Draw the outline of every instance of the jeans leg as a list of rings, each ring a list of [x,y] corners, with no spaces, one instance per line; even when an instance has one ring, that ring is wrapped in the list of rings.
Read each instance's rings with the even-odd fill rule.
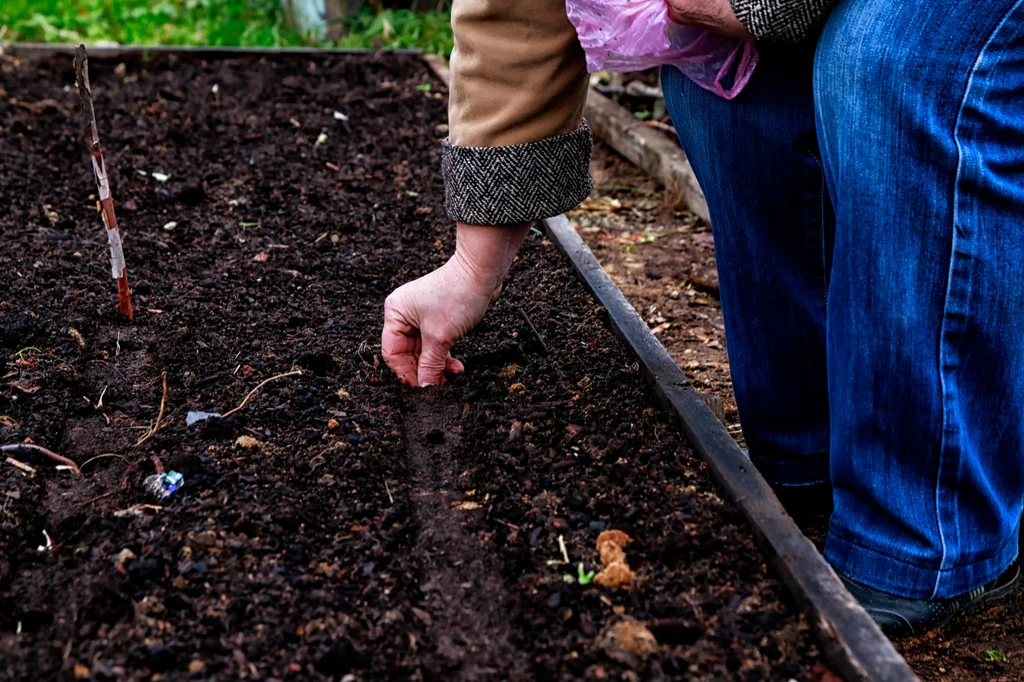
[[[1024,491],[1024,161],[1024,0],[841,0],[823,31],[815,62],[814,85],[819,141],[837,220],[830,288],[827,340],[832,434],[830,447],[835,503],[825,555],[838,570],[869,586],[911,598],[945,598],[961,594],[998,576],[1015,558]]]
[[[812,89],[813,46],[769,46],[763,47],[758,69],[742,95],[728,102],[694,85],[675,68],[663,68],[662,78],[667,104],[682,145],[707,198],[711,214],[732,377],[741,420],[752,461],[773,484],[808,485],[828,480],[829,424],[825,349],[826,265],[833,220],[819,160],[814,121]]]

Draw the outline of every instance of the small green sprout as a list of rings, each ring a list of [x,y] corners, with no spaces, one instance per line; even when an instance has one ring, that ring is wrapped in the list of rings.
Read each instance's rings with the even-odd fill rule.
[[[1008,663],[1008,658],[1004,652],[997,650],[986,650],[986,662]]]
[[[14,355],[20,360],[24,360],[26,355],[30,353],[41,353],[42,351],[39,347],[28,346],[30,347],[25,347],[17,351]]]
[[[578,582],[581,586],[585,586],[591,583],[595,576],[595,572],[591,571],[587,572],[584,567],[583,563],[578,563],[578,575],[575,577],[569,574],[563,575],[563,581],[569,583]]]
[[[595,576],[595,571],[592,570],[588,572],[585,571],[583,563],[578,564],[578,576],[577,580],[580,585],[584,586],[590,584],[593,580]]]
[[[646,121],[652,118],[653,115],[651,111],[644,110],[644,111],[635,112],[634,115],[635,118],[642,121]]]
[[[431,92],[433,86],[428,81],[417,86],[416,85],[416,89],[422,92],[427,93]]]

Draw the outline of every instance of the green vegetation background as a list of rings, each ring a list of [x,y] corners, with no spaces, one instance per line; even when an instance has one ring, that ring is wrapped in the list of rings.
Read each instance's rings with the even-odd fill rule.
[[[103,41],[126,44],[197,45],[275,47],[315,44],[312,38],[287,30],[279,0],[74,0],[0,0],[0,39],[41,42],[92,43]],[[453,46],[448,11],[405,9],[382,9],[378,7],[366,6],[359,15],[349,20],[349,34],[332,45],[340,47],[385,49],[416,48],[448,57]]]

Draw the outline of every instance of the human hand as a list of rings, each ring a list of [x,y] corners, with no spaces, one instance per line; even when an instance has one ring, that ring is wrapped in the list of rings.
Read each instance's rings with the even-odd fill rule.
[[[480,322],[489,307],[498,297],[505,276],[528,231],[528,225],[487,227],[458,224],[456,252],[450,260],[436,270],[395,290],[385,301],[382,340],[382,355],[387,365],[395,372],[402,383],[417,386],[437,385],[442,382],[445,372],[460,373],[464,371],[464,365],[450,355],[451,348]]]
[[[737,18],[732,8],[729,0],[667,0],[670,8],[670,15],[673,20],[679,23],[694,26],[725,35],[739,38],[748,39],[753,37],[747,29]]]

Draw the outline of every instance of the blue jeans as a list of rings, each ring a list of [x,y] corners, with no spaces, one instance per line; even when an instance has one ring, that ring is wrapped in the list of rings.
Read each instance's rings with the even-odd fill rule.
[[[674,69],[664,69],[663,83],[673,122],[710,205],[734,387],[751,458],[769,481],[779,485],[807,485],[831,480],[835,503],[825,555],[836,569],[871,587],[912,598],[951,598],[995,578],[1015,559],[1024,492],[1024,90],[1024,0],[841,0],[818,38],[801,46],[761,45],[761,62],[746,91],[730,103],[694,86]]]

